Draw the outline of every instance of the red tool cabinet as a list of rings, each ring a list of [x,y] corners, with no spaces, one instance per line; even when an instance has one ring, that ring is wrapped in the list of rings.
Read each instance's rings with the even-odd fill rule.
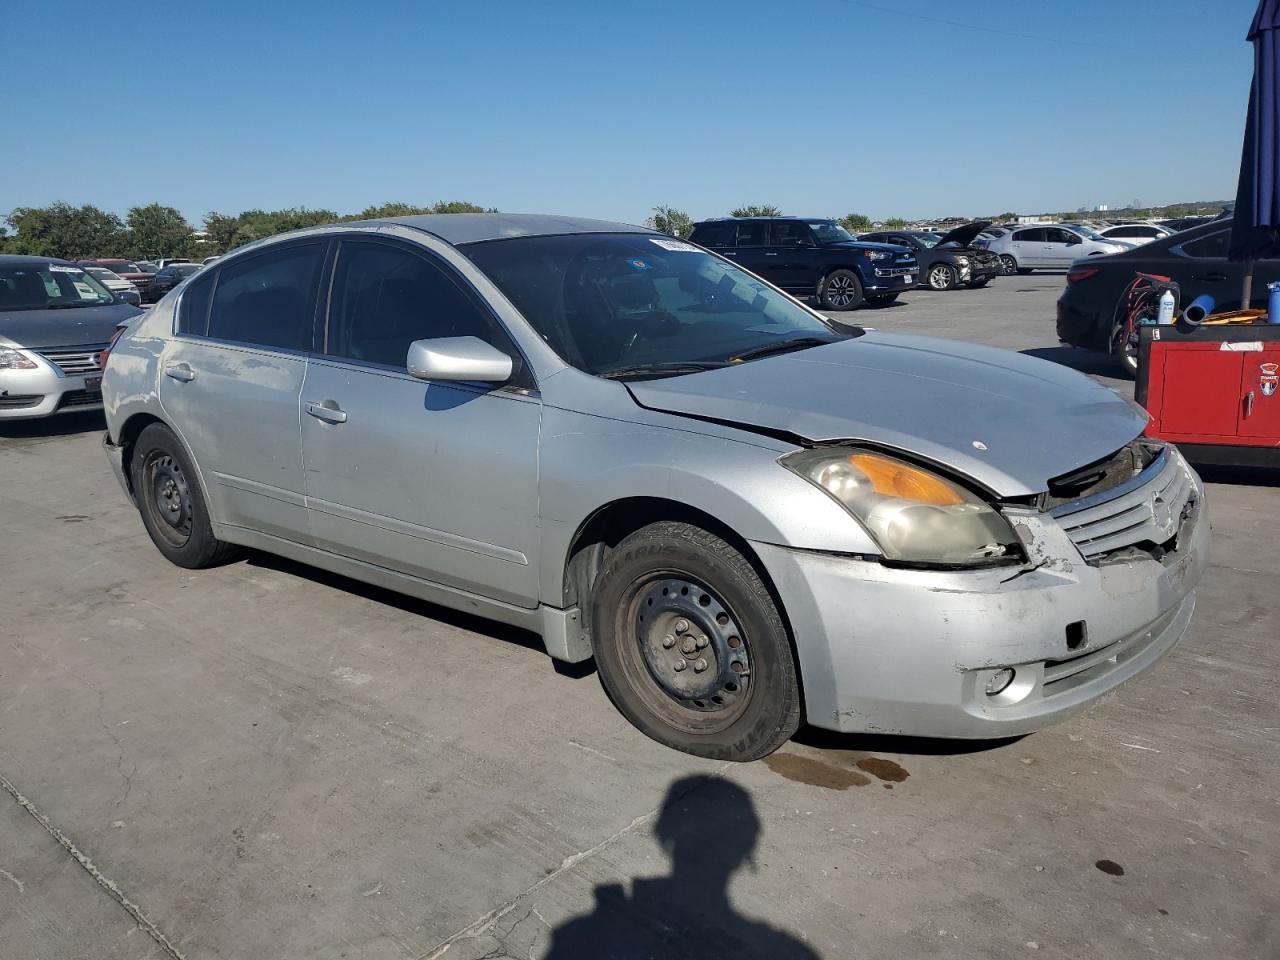
[[[1190,459],[1216,463],[1280,466],[1280,325],[1206,325],[1185,331],[1173,326],[1142,327],[1136,398],[1153,416],[1147,433],[1177,443]]]

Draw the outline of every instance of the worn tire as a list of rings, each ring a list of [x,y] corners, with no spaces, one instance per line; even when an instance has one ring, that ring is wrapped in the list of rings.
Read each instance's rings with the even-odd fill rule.
[[[956,270],[947,263],[936,263],[927,270],[927,282],[930,289],[937,291],[946,291],[956,287],[957,277]]]
[[[787,630],[771,594],[750,562],[734,547],[705,530],[687,524],[665,521],[648,525],[623,539],[610,555],[595,584],[591,601],[591,628],[596,662],[603,686],[622,714],[648,737],[683,752],[714,759],[750,761],[773,752],[793,735],[801,721],[800,693],[794,657]],[[659,681],[657,673],[684,656],[678,646],[669,650],[651,634],[665,632],[672,616],[688,617],[687,636],[712,637],[719,622],[732,632],[687,655],[711,658],[705,674],[679,668],[679,674],[667,671],[668,683],[713,683],[712,690],[729,698],[727,705],[713,706],[706,694],[683,691],[687,699],[680,699]],[[682,599],[673,587],[670,609],[664,610],[667,583],[691,583],[693,593]],[[730,680],[723,688],[713,677],[727,674]]]
[[[184,447],[170,429],[157,422],[143,429],[133,446],[130,467],[132,488],[144,526],[159,551],[175,565],[191,569],[206,568],[227,562],[239,552],[237,547],[218,540],[212,533],[207,503],[193,465]]]
[[[833,271],[821,280],[818,290],[818,301],[825,310],[835,311],[852,310],[860,306],[864,299],[863,288],[859,277],[854,270],[842,268]]]

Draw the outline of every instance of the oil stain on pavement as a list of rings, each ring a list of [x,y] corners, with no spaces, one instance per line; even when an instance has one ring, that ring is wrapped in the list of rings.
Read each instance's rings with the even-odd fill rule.
[[[854,786],[860,787],[870,785],[873,777],[891,789],[893,783],[899,783],[907,779],[909,773],[893,761],[852,751],[833,751],[821,760],[793,753],[777,752],[764,759],[764,763],[773,771],[790,780],[827,789],[844,790]],[[828,760],[843,756],[852,764],[847,766]]]

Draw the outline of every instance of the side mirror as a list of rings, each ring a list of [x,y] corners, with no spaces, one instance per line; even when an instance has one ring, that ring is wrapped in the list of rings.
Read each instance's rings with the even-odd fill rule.
[[[512,377],[513,363],[511,357],[477,337],[454,337],[418,340],[411,343],[408,350],[406,364],[408,372],[416,378],[426,380],[466,381],[493,383],[504,383]]]

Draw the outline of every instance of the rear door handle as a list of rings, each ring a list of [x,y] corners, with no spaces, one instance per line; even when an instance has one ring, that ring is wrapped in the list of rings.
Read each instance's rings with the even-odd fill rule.
[[[195,379],[196,374],[187,363],[184,362],[168,363],[164,369],[164,374],[173,379],[182,382],[189,382]]]
[[[308,414],[327,423],[338,424],[347,422],[347,413],[341,409],[335,401],[327,399],[319,402],[309,402],[305,403],[305,409]]]

